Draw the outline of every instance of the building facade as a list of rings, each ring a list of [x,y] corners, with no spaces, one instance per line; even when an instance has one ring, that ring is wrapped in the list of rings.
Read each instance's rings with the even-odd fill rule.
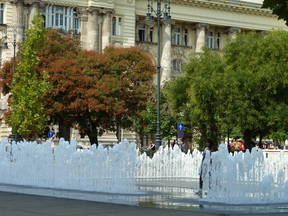
[[[0,0],[0,62],[2,63],[12,58],[18,47],[17,43],[25,39],[25,30],[31,26],[31,22],[36,13],[41,13],[45,22],[45,27],[61,29],[66,32],[77,36],[81,41],[81,45],[84,49],[101,51],[107,46],[137,46],[148,52],[156,64],[157,50],[157,25],[145,22],[147,10],[147,0]],[[168,22],[162,22],[161,37],[161,64],[162,68],[161,79],[162,83],[178,75],[181,71],[181,66],[189,57],[191,53],[201,52],[204,47],[215,50],[220,50],[240,32],[255,31],[261,32],[276,29],[287,30],[284,21],[280,21],[268,9],[261,9],[262,0],[171,0],[171,14],[172,20]],[[10,130],[2,119],[0,127],[0,137],[5,137],[10,134]],[[0,101],[1,117],[3,120],[3,113],[7,108],[7,96],[1,95]]]

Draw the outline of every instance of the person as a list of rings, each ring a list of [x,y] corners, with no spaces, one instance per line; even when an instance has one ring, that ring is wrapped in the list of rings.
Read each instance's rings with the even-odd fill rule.
[[[52,139],[55,135],[54,129],[52,127],[52,130],[49,130],[47,135],[48,139]]]
[[[154,151],[156,150],[155,142],[154,144],[151,140],[149,148],[150,149]]]

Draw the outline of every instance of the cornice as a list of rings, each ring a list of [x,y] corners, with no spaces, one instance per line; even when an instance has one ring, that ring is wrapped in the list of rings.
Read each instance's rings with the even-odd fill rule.
[[[172,0],[172,3],[182,5],[186,5],[205,8],[216,9],[226,11],[236,12],[240,13],[258,15],[272,17],[276,16],[272,14],[271,10],[261,8],[262,5],[260,4],[246,2],[226,0]]]

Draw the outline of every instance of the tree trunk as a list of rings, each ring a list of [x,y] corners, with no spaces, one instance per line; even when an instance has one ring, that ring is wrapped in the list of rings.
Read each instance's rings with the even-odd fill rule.
[[[117,123],[117,124],[116,128],[117,126],[116,131],[116,137],[118,141],[119,142],[123,141],[121,139],[121,127],[119,123]]]
[[[227,145],[230,145],[230,133],[231,131],[229,127],[227,130]]]
[[[218,150],[219,137],[218,128],[216,124],[216,122],[212,121],[211,121],[209,129],[209,132],[208,132],[210,136],[208,139],[208,142],[210,146],[210,150],[213,152]]]
[[[263,148],[262,147],[262,142],[263,136],[261,132],[260,131],[259,142],[259,147]]]
[[[64,138],[65,141],[70,141],[71,137],[71,125],[64,121],[59,121],[59,138]]]
[[[98,146],[98,130],[96,125],[91,123],[89,130],[86,131],[86,133],[89,139],[91,145],[92,145],[96,144],[94,145]]]
[[[252,138],[253,140],[253,134],[252,130],[248,129],[247,128],[244,132],[244,143],[245,149],[247,149],[251,150],[252,148],[253,146],[254,148],[254,144]]]

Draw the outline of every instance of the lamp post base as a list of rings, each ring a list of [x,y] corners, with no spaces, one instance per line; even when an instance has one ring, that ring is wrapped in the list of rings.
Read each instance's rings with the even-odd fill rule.
[[[162,144],[161,135],[160,134],[156,134],[156,147],[157,151]]]

